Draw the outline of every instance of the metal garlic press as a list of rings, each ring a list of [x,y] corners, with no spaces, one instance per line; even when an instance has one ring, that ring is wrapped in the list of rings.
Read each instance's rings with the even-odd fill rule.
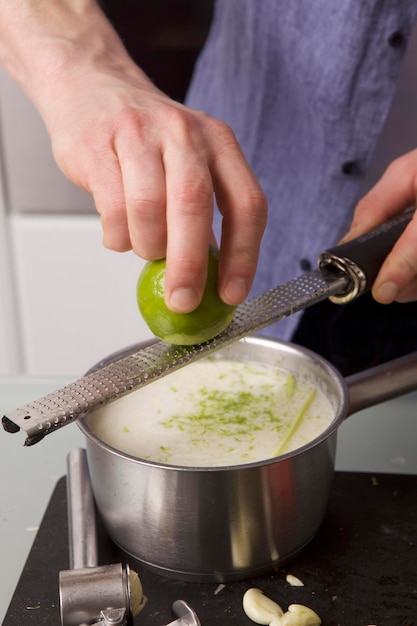
[[[8,413],[2,420],[4,429],[11,434],[23,429],[27,436],[25,445],[33,445],[50,433],[74,421],[83,414],[106,404],[182,367],[195,360],[208,355],[287,316],[327,299],[339,304],[347,303],[370,289],[384,260],[413,217],[414,207],[381,225],[370,232],[351,241],[327,250],[320,254],[317,268],[245,302],[237,308],[232,322],[226,330],[211,340],[194,346],[174,346],[157,340],[139,350],[96,369],[72,383],[58,390]]]
[[[86,624],[133,626],[133,620],[129,566],[121,563],[115,564],[98,565],[98,553],[94,498],[89,477],[86,450],[77,448],[70,452],[67,459],[67,487],[70,560],[70,569],[59,572],[59,585],[61,626],[82,626]]]

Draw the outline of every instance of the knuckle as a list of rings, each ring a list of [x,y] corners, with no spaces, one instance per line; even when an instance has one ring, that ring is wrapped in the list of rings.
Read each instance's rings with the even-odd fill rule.
[[[189,178],[182,181],[176,190],[173,196],[174,204],[173,208],[181,211],[182,215],[187,214],[191,216],[201,215],[202,209],[212,205],[213,201],[213,190],[210,179],[206,177],[196,177],[193,179]]]
[[[364,196],[358,201],[354,212],[354,216],[356,220],[360,218],[363,214],[369,212],[373,212],[378,206],[378,196],[370,192]]]
[[[398,258],[398,267],[400,272],[408,277],[413,278],[417,275],[417,258],[411,255],[403,255]]]
[[[161,236],[161,241],[155,240],[154,242],[150,237],[145,241],[138,242],[134,242],[131,248],[136,255],[143,259],[151,261],[152,260],[158,260],[164,258],[166,255],[165,239]]]
[[[127,135],[140,135],[149,125],[151,121],[149,112],[145,110],[140,111],[136,108],[127,103],[125,103],[117,112],[115,116],[115,121],[112,127],[119,128],[123,128]]]
[[[103,234],[103,246],[108,249],[118,252],[126,252],[132,248],[129,234],[126,210],[124,198],[121,194],[113,194],[104,204],[96,200],[96,209],[100,217]]]
[[[157,197],[148,190],[139,189],[135,193],[133,197],[129,199],[128,206],[129,204],[129,210],[135,214],[139,219],[151,223],[160,223],[162,212],[164,209],[162,198]]]
[[[180,106],[172,106],[172,104],[162,104],[163,109],[160,113],[173,140],[176,140],[179,145],[187,144],[191,143],[192,139],[198,131],[199,123],[199,115],[192,111]]]
[[[128,238],[122,240],[119,238],[117,239],[108,235],[103,235],[103,246],[107,249],[116,252],[126,252],[132,249],[130,241]]]
[[[385,174],[392,175],[396,175],[398,171],[403,169],[403,167],[407,165],[407,163],[404,159],[403,156],[396,158],[388,164],[387,168],[386,166]]]
[[[414,252],[414,247],[410,248],[406,245],[404,247],[400,240],[394,247],[392,251],[387,257],[383,266],[384,273],[386,277],[391,276],[394,280],[394,282],[400,281],[403,285],[417,278],[417,258]]]
[[[255,217],[256,219],[265,217],[267,210],[267,201],[266,197],[260,188],[250,188],[244,195],[243,204],[242,208],[243,212],[251,217]]]
[[[265,227],[267,219],[267,201],[265,196],[261,190],[253,188],[245,192],[239,200],[239,203],[237,207],[237,213],[239,214],[239,218],[244,220],[244,224],[251,232],[255,231],[257,232],[262,231]]]
[[[386,171],[392,174],[397,174],[401,171],[410,172],[415,172],[417,165],[417,151],[413,151],[402,155],[396,158],[387,166]]]
[[[163,105],[165,108],[163,114],[167,125],[172,136],[177,138],[178,143],[185,145],[195,146],[198,137],[210,137],[210,144],[213,141],[220,146],[219,149],[228,150],[232,147],[237,148],[238,144],[234,132],[228,124],[211,116],[203,111],[193,110],[182,107]]]
[[[383,176],[390,180],[394,180],[400,182],[402,186],[411,191],[415,191],[417,187],[417,150],[398,157],[391,162],[387,167],[383,175]]]
[[[118,228],[113,228],[113,223],[108,223],[102,216],[101,220],[103,235],[102,242],[103,240],[103,246],[107,249],[118,252],[125,252],[132,249],[132,247],[127,226],[121,229],[119,224]]]
[[[236,242],[235,257],[237,261],[236,266],[237,264],[239,273],[249,276],[253,274],[253,266],[255,254],[253,247],[248,246],[244,241]]]
[[[206,115],[205,120],[208,127],[210,131],[221,143],[228,144],[238,144],[234,133],[231,127],[225,122],[221,120]]]
[[[204,262],[195,255],[187,256],[180,256],[176,261],[176,267],[175,269],[182,278],[183,282],[186,283],[196,284],[204,277],[206,272],[206,268]]]
[[[213,156],[214,160],[217,160],[224,156],[238,164],[242,162],[243,154],[233,130],[229,125],[224,122],[219,120],[211,119],[208,124],[210,135],[213,139],[212,146],[214,147]]]
[[[176,106],[169,102],[161,105],[161,112],[166,120],[168,126],[176,128],[187,128],[191,122],[192,116],[189,111],[185,108],[178,106]]]
[[[124,194],[122,190],[109,190],[107,197],[105,202],[103,201],[94,194],[95,203],[96,209],[100,216],[103,224],[108,225],[112,223],[118,223],[123,225],[127,224],[127,219],[125,199]]]

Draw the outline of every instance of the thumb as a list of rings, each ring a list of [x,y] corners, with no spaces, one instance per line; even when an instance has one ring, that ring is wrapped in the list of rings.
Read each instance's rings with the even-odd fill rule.
[[[363,234],[387,220],[399,214],[407,208],[416,204],[417,186],[417,149],[393,161],[378,182],[357,204],[350,229],[342,241],[347,241]],[[413,218],[386,258],[379,272],[372,289],[372,293],[375,299],[382,304],[388,304],[394,301],[403,302],[417,300],[417,217],[416,212]]]
[[[417,149],[392,162],[379,180],[372,188],[358,203],[355,208],[351,225],[348,233],[344,236],[343,242],[361,235],[405,210],[409,207],[415,205],[417,192]]]

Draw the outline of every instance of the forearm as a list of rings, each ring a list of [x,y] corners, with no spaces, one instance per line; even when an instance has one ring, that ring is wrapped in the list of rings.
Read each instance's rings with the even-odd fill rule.
[[[117,74],[121,72],[127,79],[130,75],[136,83],[141,80],[145,83],[149,80],[131,60],[120,39],[95,0],[0,0],[0,62],[9,74],[21,87],[31,99],[40,112],[48,127],[49,117],[49,102],[57,98],[63,85],[69,86],[72,80],[77,81],[81,74],[94,70]]]

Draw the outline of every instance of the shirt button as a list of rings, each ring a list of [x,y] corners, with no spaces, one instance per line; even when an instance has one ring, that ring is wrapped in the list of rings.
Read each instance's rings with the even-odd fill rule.
[[[359,167],[357,162],[353,161],[347,161],[342,164],[342,165],[341,169],[344,174],[350,175],[357,174],[359,170]]]
[[[389,36],[388,41],[389,45],[393,48],[399,48],[403,46],[405,42],[405,38],[404,34],[400,31],[395,31]]]
[[[300,260],[300,266],[303,271],[307,271],[311,270],[311,264],[309,260],[304,258]]]

